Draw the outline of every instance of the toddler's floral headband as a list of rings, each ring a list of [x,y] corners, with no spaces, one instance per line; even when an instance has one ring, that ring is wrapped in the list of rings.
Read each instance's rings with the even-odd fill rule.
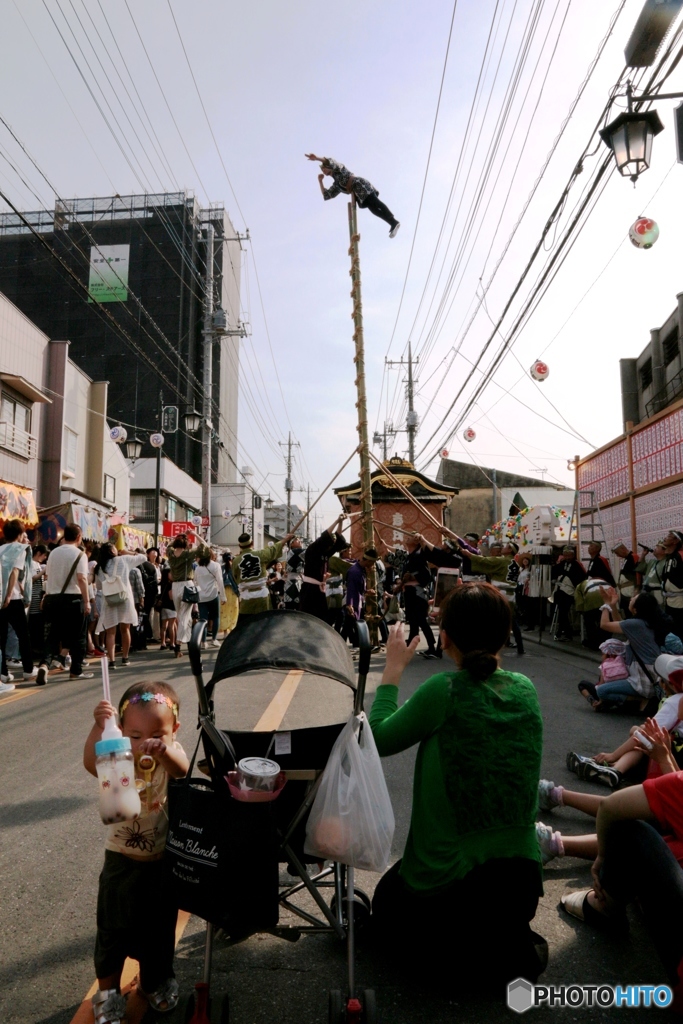
[[[170,708],[177,722],[179,710],[178,704],[172,701],[168,695],[157,692],[154,693],[146,692],[141,694],[137,693],[132,696],[123,703],[120,710],[120,717],[122,718],[128,706],[141,702],[146,703],[153,701],[159,704],[165,704]]]

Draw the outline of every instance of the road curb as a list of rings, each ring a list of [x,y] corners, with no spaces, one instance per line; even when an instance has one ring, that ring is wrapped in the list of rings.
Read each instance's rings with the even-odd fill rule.
[[[568,654],[577,659],[591,662],[593,664],[599,665],[602,659],[598,652],[594,652],[582,647],[581,649],[565,644],[560,646],[551,641],[550,643],[539,641],[538,637],[528,633],[523,635],[523,644],[532,643],[536,646],[542,648],[548,652]]]

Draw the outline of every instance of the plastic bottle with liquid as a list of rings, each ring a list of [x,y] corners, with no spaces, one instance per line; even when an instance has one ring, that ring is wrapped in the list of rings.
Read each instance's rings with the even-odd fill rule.
[[[123,736],[112,716],[106,721],[101,740],[95,744],[96,768],[99,785],[99,807],[102,820],[106,825],[136,819],[141,814],[141,801],[136,787],[134,759],[129,738]]]

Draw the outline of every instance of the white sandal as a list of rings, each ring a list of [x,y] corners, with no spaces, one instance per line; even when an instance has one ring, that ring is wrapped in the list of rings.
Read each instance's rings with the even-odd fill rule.
[[[126,1000],[117,989],[113,989],[107,990],[98,990],[92,998],[92,1006],[95,1024],[122,1024],[126,1011]]]

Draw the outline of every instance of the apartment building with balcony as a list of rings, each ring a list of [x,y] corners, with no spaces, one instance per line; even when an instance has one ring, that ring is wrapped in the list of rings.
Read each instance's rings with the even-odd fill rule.
[[[121,453],[110,439],[107,418],[107,382],[94,382],[69,359],[69,342],[52,341],[0,292],[0,521],[15,517],[23,519],[28,527],[38,523],[37,508],[54,508],[74,502],[84,517],[87,511],[101,520],[100,539],[106,536],[106,514],[115,510],[127,511],[129,496],[129,472]]]

